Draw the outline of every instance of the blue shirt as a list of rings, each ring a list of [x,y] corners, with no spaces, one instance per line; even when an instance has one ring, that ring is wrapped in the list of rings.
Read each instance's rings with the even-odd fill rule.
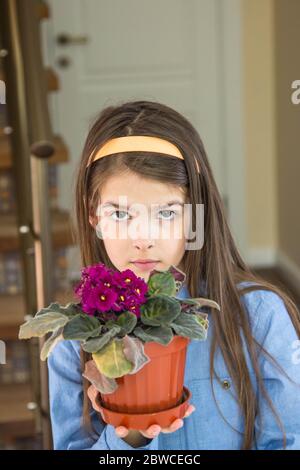
[[[191,402],[197,408],[189,417],[183,419],[183,427],[172,433],[160,433],[148,444],[135,449],[116,435],[114,426],[104,423],[99,413],[91,411],[92,424],[98,433],[92,437],[85,431],[81,423],[83,398],[82,379],[80,363],[80,349],[78,341],[62,341],[56,345],[48,359],[50,407],[54,449],[129,450],[139,449],[146,450],[192,450],[229,449],[236,450],[241,448],[244,422],[235,395],[233,383],[221,354],[217,354],[215,360],[215,369],[222,382],[213,377],[216,405],[211,389],[209,369],[209,356],[212,327],[212,317],[206,341],[191,340],[187,349],[184,385],[192,392]],[[296,384],[292,382],[286,377],[261,354],[260,358],[260,368],[266,389],[284,426],[287,439],[286,449],[300,449],[300,367],[299,340],[283,301],[276,293],[260,289],[242,295],[241,299],[248,311],[249,320],[254,336],[277,361]],[[255,443],[252,449],[283,449],[282,433],[268,405],[256,386],[255,374],[246,352],[246,357],[252,381],[257,393],[257,399],[260,405],[262,422],[255,420]],[[184,284],[177,295],[178,299],[190,297],[187,288]],[[248,285],[252,283],[244,282],[239,284]]]

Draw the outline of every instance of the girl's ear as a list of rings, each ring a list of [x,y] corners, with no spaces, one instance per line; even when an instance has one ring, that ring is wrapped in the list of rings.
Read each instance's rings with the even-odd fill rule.
[[[96,218],[91,215],[89,217],[89,222],[94,229],[95,229],[95,228],[97,224]]]

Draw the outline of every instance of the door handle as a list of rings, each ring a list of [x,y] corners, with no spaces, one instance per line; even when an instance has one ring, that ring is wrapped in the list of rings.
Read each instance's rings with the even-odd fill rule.
[[[84,45],[89,41],[89,37],[86,35],[74,35],[67,33],[61,33],[57,35],[56,40],[57,44],[62,45],[60,46],[71,45]]]

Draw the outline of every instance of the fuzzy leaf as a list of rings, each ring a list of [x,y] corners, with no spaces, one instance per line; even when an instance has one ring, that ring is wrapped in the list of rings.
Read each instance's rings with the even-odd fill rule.
[[[78,314],[68,322],[68,323],[64,328],[63,335],[65,340],[77,340],[82,341],[86,340],[91,337],[94,337],[100,334],[102,326],[97,318],[88,316],[89,315]]]
[[[184,282],[185,282],[186,278],[186,274],[174,265],[171,265],[171,267],[169,269],[175,279],[176,287],[176,294],[177,294],[181,287]]]
[[[195,315],[199,324],[203,326],[205,330],[208,330],[209,324],[208,315],[206,313],[202,313],[202,312],[200,313],[196,313]]]
[[[220,311],[221,309],[218,303],[212,300],[205,298],[196,298],[192,299],[184,299],[184,301],[189,300],[191,300],[196,301],[199,306],[202,307],[208,306],[209,307],[214,308]]]
[[[116,338],[111,341],[98,352],[91,354],[94,360],[99,371],[107,377],[111,378],[115,378],[120,377],[129,373],[133,370],[133,365],[126,357],[123,350],[123,343],[122,339]]]
[[[118,387],[118,385],[115,379],[107,377],[100,372],[94,360],[90,360],[85,363],[85,369],[82,375],[93,384],[98,391],[103,394],[109,394],[114,392]]]
[[[149,296],[153,295],[162,294],[174,296],[176,292],[176,284],[174,278],[170,272],[156,272],[149,278],[148,283],[148,294]]]
[[[180,304],[177,299],[169,297],[163,294],[159,294],[148,299],[146,304],[141,305],[141,321],[146,325],[154,326],[167,325],[170,323],[180,314],[181,308]]]
[[[137,318],[135,314],[131,312],[128,311],[121,313],[118,317],[116,321],[114,320],[110,320],[104,324],[108,327],[110,328],[115,325],[117,325],[122,328],[121,329],[119,335],[124,336],[132,332],[137,322]]]
[[[198,318],[199,315],[196,315],[182,312],[180,316],[176,318],[174,322],[171,323],[171,327],[175,330],[176,334],[193,339],[204,340],[207,338],[207,329],[205,321],[202,316],[201,318]],[[207,322],[208,327],[208,319]]]
[[[65,306],[63,306],[56,302],[52,302],[48,307],[43,308],[36,313],[35,317],[38,316],[51,312],[61,313],[61,314],[72,317],[73,316],[78,315],[76,314],[81,313],[81,309],[78,303],[69,303]]]
[[[32,337],[43,337],[46,333],[54,331],[63,326],[69,321],[69,317],[60,313],[53,312],[49,312],[39,316],[35,316],[35,317],[29,320],[20,327],[19,334],[19,339],[28,339]]]
[[[126,335],[123,339],[123,351],[125,356],[134,366],[130,374],[133,374],[137,372],[146,364],[150,362],[150,358],[145,354],[144,349],[144,344],[137,338]]]
[[[150,291],[147,292],[151,295],[155,295],[157,293],[164,293],[173,296],[179,291],[182,285],[186,278],[186,274],[174,265],[171,265],[168,270],[159,270],[155,269],[149,273],[148,286],[150,285]],[[168,290],[161,291],[158,285],[160,278],[156,275],[167,274],[172,276],[173,280],[172,285],[172,289]]]
[[[184,311],[189,309],[194,306],[196,307],[200,307],[199,306],[198,302],[192,299],[178,299],[178,302],[179,300],[181,306],[181,310]]]
[[[58,343],[64,339],[62,334],[63,330],[63,327],[60,327],[52,333],[52,334],[44,343],[40,353],[40,360],[45,361],[49,356],[54,348]]]
[[[105,333],[102,336],[94,338],[89,339],[82,344],[82,346],[83,350],[89,353],[97,353],[119,333],[121,329],[118,325],[115,325]]]
[[[173,338],[173,333],[171,328],[166,326],[161,326],[159,327],[149,327],[143,328],[139,327],[135,328],[134,333],[134,334],[144,342],[149,342],[153,341],[164,345],[168,345]]]

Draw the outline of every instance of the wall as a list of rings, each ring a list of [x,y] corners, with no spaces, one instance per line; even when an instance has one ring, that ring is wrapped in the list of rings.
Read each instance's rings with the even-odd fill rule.
[[[299,145],[300,115],[300,105],[295,105],[291,102],[292,82],[300,79],[299,45],[300,41],[300,0],[242,0],[242,22],[244,90],[246,167],[247,201],[247,226],[250,263],[257,266],[277,264],[298,290],[300,285],[300,168]]]
[[[300,0],[291,0],[287,2],[280,0],[274,0],[275,42],[276,56],[275,67],[276,105],[277,109],[276,118],[276,138],[278,166],[277,180],[278,190],[278,240],[279,264],[294,281],[295,287],[299,289],[300,283],[300,154],[299,149],[300,145],[300,104],[296,105],[292,103],[291,98],[292,91],[291,85],[294,80],[300,80],[300,53],[299,49],[300,39]]]
[[[278,226],[276,164],[275,117],[275,111],[274,54],[274,7],[273,0],[242,0],[242,35],[244,55],[242,64],[244,77],[245,141],[246,174],[248,253],[248,262],[257,265],[261,264],[266,265],[273,263],[278,245]]]

